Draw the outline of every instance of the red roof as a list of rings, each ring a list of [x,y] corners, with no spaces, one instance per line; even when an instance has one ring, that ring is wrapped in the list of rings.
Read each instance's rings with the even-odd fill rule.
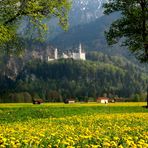
[[[97,98],[97,100],[109,100],[109,98],[105,97],[101,97]]]

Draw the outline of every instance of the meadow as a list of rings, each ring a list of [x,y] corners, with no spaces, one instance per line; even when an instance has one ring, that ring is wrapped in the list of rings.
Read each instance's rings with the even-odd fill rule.
[[[45,147],[62,148],[72,148],[76,147],[81,148],[142,148],[148,148],[148,109],[142,107],[147,103],[112,103],[108,104],[90,103],[62,104],[64,103],[47,103],[39,105],[27,104],[20,104],[0,104],[0,148],[36,148]]]

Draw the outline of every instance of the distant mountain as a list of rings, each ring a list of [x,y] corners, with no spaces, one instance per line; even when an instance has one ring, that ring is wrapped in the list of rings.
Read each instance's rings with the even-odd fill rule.
[[[108,29],[111,23],[115,20],[120,17],[120,14],[118,13],[114,13],[114,14],[107,16],[103,16],[99,18],[92,22],[85,24],[76,26],[72,28],[68,31],[60,34],[52,40],[49,43],[58,48],[64,50],[71,49],[75,46],[76,46],[80,43],[82,43],[83,48],[85,48],[85,50],[97,51],[101,51],[105,53],[112,54],[112,55],[117,54],[123,55],[124,54],[129,54],[127,50],[126,51],[121,49],[122,48],[117,45],[112,47],[108,46],[106,41],[104,32]]]
[[[103,6],[102,8],[103,3],[107,2],[107,0],[75,0],[73,1],[72,2],[72,7],[69,13],[69,27],[71,28],[78,25],[89,23],[96,20],[97,19],[102,16],[103,16]],[[49,27],[49,28],[46,39],[49,40],[57,35],[62,32],[64,31],[59,27],[56,19],[53,19],[49,21],[47,19],[46,21]]]
[[[70,26],[76,26],[76,25],[88,23],[95,20],[101,16],[103,15],[103,11],[102,4],[108,1],[106,0],[74,0],[72,3],[72,8],[70,12],[69,17]]]
[[[75,26],[88,24],[89,23],[94,21],[102,16],[103,16],[103,6],[102,8],[103,3],[107,2],[107,0],[75,0],[73,1],[72,2],[72,7],[69,13],[69,29],[70,29]],[[49,20],[49,19],[44,20],[45,23],[49,26],[49,30],[46,33],[44,37],[45,38],[45,42],[47,42],[49,41],[58,35],[60,34],[58,33],[63,33],[64,31],[60,28],[58,24],[58,20],[56,18],[52,18],[52,19]],[[27,18],[22,22],[22,23],[18,31],[21,35],[25,38],[33,39],[38,36],[38,35],[34,28],[33,30],[33,25],[31,24]]]

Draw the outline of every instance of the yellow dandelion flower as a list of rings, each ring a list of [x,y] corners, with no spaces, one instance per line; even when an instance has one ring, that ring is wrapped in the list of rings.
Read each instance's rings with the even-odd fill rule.
[[[119,137],[113,137],[113,140],[117,141],[118,139],[119,141]]]
[[[110,147],[111,146],[110,143],[106,142],[105,143],[104,141],[103,146]]]
[[[124,148],[121,144],[117,147],[120,148]]]

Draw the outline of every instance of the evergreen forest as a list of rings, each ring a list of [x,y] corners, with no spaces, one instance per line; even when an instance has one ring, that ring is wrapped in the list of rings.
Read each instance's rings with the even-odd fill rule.
[[[13,80],[6,76],[1,75],[0,88],[0,102],[32,102],[32,99],[36,99],[40,98],[47,102],[63,102],[67,98],[75,99],[78,101],[96,101],[97,97],[103,96],[111,98],[121,98],[121,101],[145,101],[146,95],[146,80],[148,80],[147,72],[147,68],[137,65],[123,57],[115,56],[110,56],[102,53],[96,52],[88,52],[86,56],[87,60],[86,61],[69,59],[61,59],[48,62],[43,61],[39,60],[30,60],[22,69],[14,80]]]

